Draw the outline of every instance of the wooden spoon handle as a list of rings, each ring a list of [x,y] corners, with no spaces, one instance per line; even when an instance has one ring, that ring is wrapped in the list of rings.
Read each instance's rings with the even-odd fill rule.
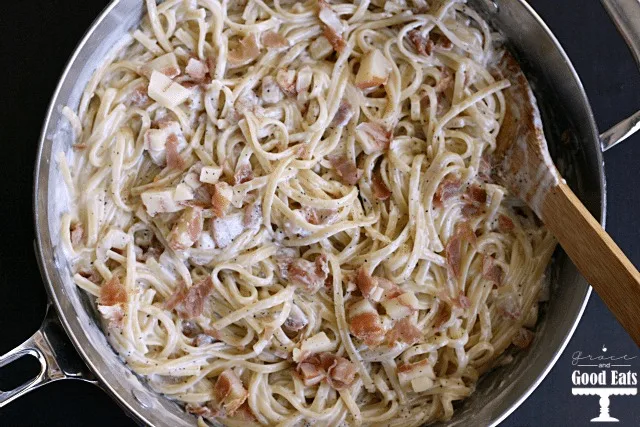
[[[638,346],[640,346],[640,273],[565,183],[552,188],[547,194],[542,207],[541,217],[547,228],[551,231],[582,274],[592,286],[629,334]]]

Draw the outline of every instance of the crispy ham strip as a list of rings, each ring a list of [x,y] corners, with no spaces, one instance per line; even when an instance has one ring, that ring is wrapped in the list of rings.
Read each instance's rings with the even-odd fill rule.
[[[455,233],[448,241],[445,249],[446,254],[447,265],[454,278],[460,277],[461,270],[462,244],[466,242],[475,246],[476,240],[476,235],[467,222],[457,224]]]
[[[440,305],[434,319],[434,328],[439,329],[444,324],[448,322],[451,317],[452,313],[450,305],[443,301]]]
[[[349,306],[349,329],[352,335],[361,340],[368,346],[375,347],[383,342],[385,334],[385,330],[382,324],[380,316],[374,306],[367,299],[363,299]]]
[[[429,38],[424,37],[419,30],[415,29],[407,33],[409,39],[414,46],[416,50],[419,54],[427,56],[431,55],[434,46],[434,42]]]
[[[206,299],[213,290],[213,281],[210,276],[194,285],[187,289],[184,282],[180,281],[177,289],[174,293],[165,303],[166,310],[175,310],[182,319],[191,319],[200,316],[203,312]]]
[[[299,363],[296,368],[297,373],[307,387],[325,381],[333,388],[337,390],[343,390],[349,387],[355,380],[357,371],[354,365],[348,359],[326,352],[309,357]]]
[[[379,170],[376,170],[372,175],[372,188],[374,196],[379,200],[386,200],[390,198],[391,194],[390,190],[385,183],[381,175]]]
[[[512,340],[513,345],[519,348],[524,349],[528,348],[531,344],[534,338],[534,333],[528,329],[524,328],[520,328],[514,336]]]
[[[84,233],[84,228],[82,224],[82,223],[77,222],[72,224],[70,228],[70,238],[73,246],[76,247],[83,241]]]
[[[262,209],[260,203],[255,202],[245,205],[244,209],[243,224],[245,228],[253,228],[259,226],[262,222]]]
[[[98,303],[98,308],[104,319],[108,321],[109,328],[118,328],[122,327],[125,313],[124,310],[124,304],[127,304],[128,296],[126,289],[121,283],[117,276],[113,275],[111,279],[105,282],[100,289],[100,295],[97,301]]]
[[[192,246],[199,238],[203,230],[203,219],[202,210],[197,207],[187,207],[184,211],[175,225],[169,234],[168,239],[169,246],[174,250],[185,250]]]
[[[418,301],[412,291],[408,291],[402,293],[399,295],[389,299],[383,300],[382,304],[385,309],[388,316],[395,320],[398,320],[406,317],[418,310]]]
[[[487,193],[485,189],[476,184],[471,184],[467,190],[465,197],[472,202],[475,203],[485,204],[487,201]]]
[[[336,171],[339,178],[344,184],[349,185],[355,185],[362,175],[362,170],[358,169],[355,164],[344,155],[340,156],[341,155],[336,156],[332,155],[327,157],[327,158]]]
[[[386,129],[381,124],[373,122],[365,122],[359,124],[356,128],[356,137],[362,147],[365,154],[370,154],[383,151],[388,150],[392,139],[392,132]]]
[[[216,400],[224,409],[227,414],[231,416],[239,409],[246,400],[248,396],[248,392],[244,387],[242,382],[230,367],[219,375],[213,389],[213,393]]]
[[[243,164],[238,166],[236,171],[234,175],[234,185],[242,184],[251,180],[254,178],[253,170],[252,169],[251,164],[247,163],[243,163]]]
[[[262,43],[268,48],[277,48],[275,49],[281,48],[288,47],[289,43],[286,38],[276,32],[272,31],[266,31],[262,36]]]
[[[98,299],[98,304],[106,306],[111,306],[122,303],[122,304],[126,303],[128,299],[127,292],[125,288],[121,283],[118,277],[114,275],[111,279],[105,282],[100,289],[100,296]]]
[[[346,43],[342,36],[344,29],[344,27],[338,16],[331,6],[324,0],[318,0],[319,8],[319,18],[323,24],[323,34],[328,40],[336,52],[343,53]]]
[[[211,230],[212,237],[218,248],[224,248],[228,246],[239,236],[245,231],[245,214],[242,212],[237,212],[220,218],[216,218],[212,221]]]
[[[503,233],[507,233],[511,232],[514,228],[514,223],[512,219],[505,215],[501,214],[498,217],[498,230]]]
[[[310,294],[314,294],[323,287],[328,276],[329,270],[326,254],[320,254],[313,263],[302,258],[298,258],[294,260],[289,265],[287,270],[289,279],[293,285],[301,289]]]
[[[225,182],[220,182],[215,183],[211,189],[211,202],[213,214],[217,217],[223,217],[228,209],[231,203],[233,196],[233,190],[231,186]]]
[[[386,340],[387,344],[393,346],[397,341],[408,345],[412,345],[420,341],[422,337],[422,333],[409,318],[403,318],[395,323],[393,327],[386,335]]]
[[[476,184],[471,184],[463,196],[463,199],[467,200],[461,210],[463,217],[470,218],[479,216],[484,212],[487,199],[487,191]]]
[[[297,305],[293,304],[289,315],[285,321],[283,327],[290,331],[296,332],[302,329],[307,325],[309,321],[307,317],[301,309]]]
[[[501,267],[496,263],[494,258],[490,256],[484,256],[483,261],[483,268],[482,277],[488,280],[498,287],[502,285],[502,282],[504,273]]]
[[[252,33],[246,35],[238,44],[235,49],[228,52],[227,59],[231,66],[239,66],[247,64],[256,59],[260,54],[260,49],[257,42],[256,34]]]
[[[501,298],[497,305],[497,311],[503,318],[508,319],[515,321],[520,319],[521,315],[521,309],[519,304],[516,300],[513,295],[509,294]]]
[[[436,207],[441,207],[448,200],[456,196],[460,192],[462,183],[459,179],[451,176],[452,175],[447,175],[439,185],[435,193],[433,202]]]
[[[351,104],[347,101],[343,99],[340,104],[336,113],[333,119],[332,118],[331,126],[335,127],[339,127],[344,126],[350,121],[354,114],[353,108]]]
[[[364,298],[369,298],[372,296],[374,291],[377,287],[376,281],[366,270],[366,269],[361,267],[357,270],[355,278],[355,283]]]

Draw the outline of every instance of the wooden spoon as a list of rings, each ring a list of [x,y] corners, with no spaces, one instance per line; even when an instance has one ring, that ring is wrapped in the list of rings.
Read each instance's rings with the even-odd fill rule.
[[[511,55],[505,54],[498,67],[503,76],[511,81],[511,86],[504,91],[506,106],[505,116],[498,136],[494,164],[499,182],[528,204],[553,234],[579,270],[600,296],[638,346],[640,346],[640,273],[566,184],[555,167],[549,154],[536,101],[532,91],[518,64]]]

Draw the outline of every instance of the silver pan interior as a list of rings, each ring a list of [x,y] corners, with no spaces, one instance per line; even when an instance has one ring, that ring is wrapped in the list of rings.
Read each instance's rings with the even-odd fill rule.
[[[60,213],[66,207],[66,193],[54,159],[57,152],[68,151],[72,142],[70,130],[60,115],[61,106],[77,107],[84,87],[96,68],[140,20],[143,13],[143,3],[139,0],[116,0],[107,8],[90,29],[69,62],[53,98],[43,131],[36,168],[34,205],[39,253],[47,289],[70,338],[103,387],[137,420],[152,425],[194,425],[195,419],[186,413],[175,403],[151,391],[122,362],[110,347],[99,327],[91,301],[86,294],[74,285],[58,239]],[[533,86],[542,112],[545,131],[554,159],[576,193],[597,219],[604,218],[605,188],[603,163],[596,128],[587,99],[579,79],[564,52],[546,26],[523,0],[468,0],[507,38],[510,48],[520,61]],[[581,316],[590,292],[589,286],[562,252],[558,251],[550,268],[551,299],[544,307],[534,343],[528,351],[517,354],[514,363],[491,372],[481,380],[475,393],[460,405],[451,425],[489,425],[498,423],[511,413],[540,383],[562,352]]]

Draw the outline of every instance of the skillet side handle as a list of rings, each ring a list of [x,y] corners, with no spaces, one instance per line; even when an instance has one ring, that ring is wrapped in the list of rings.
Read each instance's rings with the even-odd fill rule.
[[[33,356],[40,362],[40,371],[37,376],[12,390],[6,391],[0,391],[0,409],[19,397],[48,383],[64,379],[76,379],[98,384],[92,374],[81,360],[64,332],[53,307],[48,306],[45,318],[39,330],[22,344],[0,357],[0,368],[24,356]]]
[[[600,0],[604,7],[628,45],[637,63],[640,68],[640,0]]]
[[[601,147],[603,152],[607,150],[628,138],[640,130],[640,110],[630,117],[620,122],[600,135]]]
[[[625,40],[634,57],[640,69],[640,0],[601,0],[602,4],[612,20]],[[624,140],[636,132],[640,130],[640,110],[636,113],[603,133],[600,137],[602,150],[605,151]]]

